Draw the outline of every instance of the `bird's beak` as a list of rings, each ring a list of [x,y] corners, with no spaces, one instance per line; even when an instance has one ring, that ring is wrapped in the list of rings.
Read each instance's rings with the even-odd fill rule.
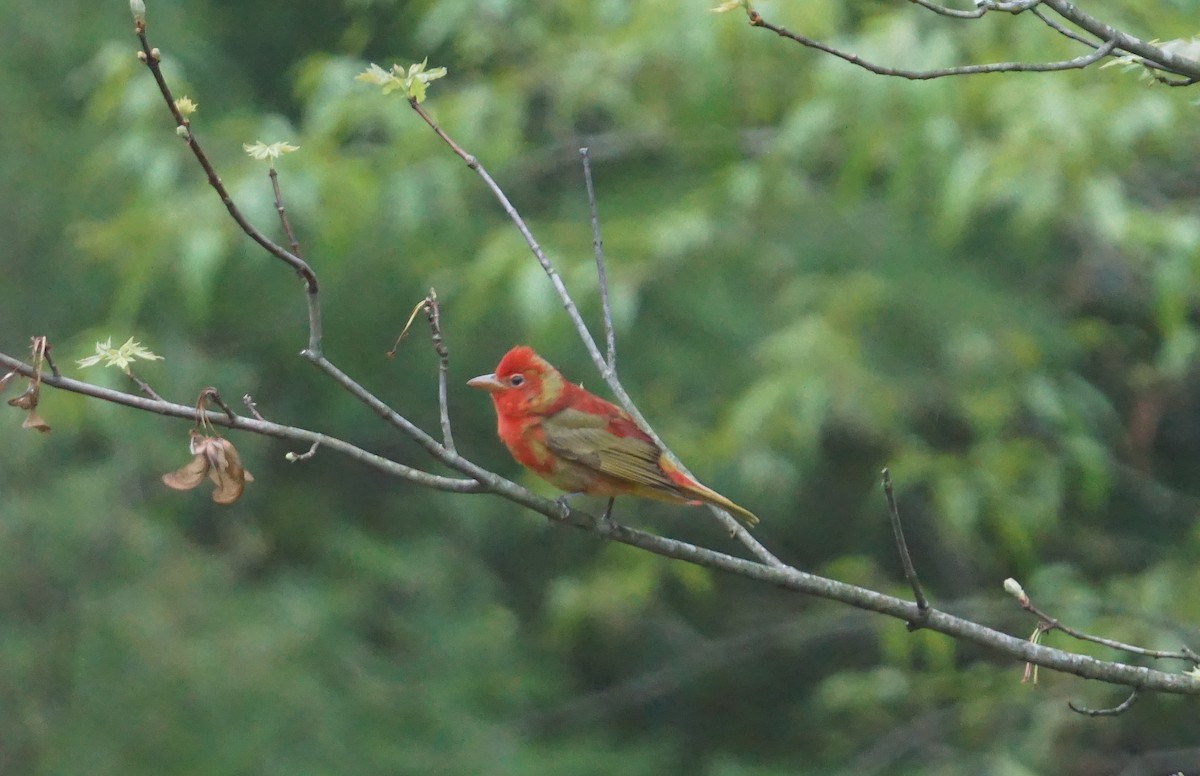
[[[485,374],[471,379],[467,381],[467,385],[476,388],[482,389],[492,393],[502,390],[506,386],[492,374]]]

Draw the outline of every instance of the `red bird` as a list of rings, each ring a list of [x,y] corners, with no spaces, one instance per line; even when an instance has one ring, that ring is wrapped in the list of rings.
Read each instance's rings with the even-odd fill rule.
[[[732,513],[747,526],[754,526],[759,519],[749,511],[683,474],[625,411],[564,379],[558,370],[526,346],[516,346],[503,357],[494,373],[473,378],[466,384],[489,391],[496,410],[498,436],[518,462],[562,490],[572,493],[614,497],[626,494],[676,503],[698,504],[704,501]]]

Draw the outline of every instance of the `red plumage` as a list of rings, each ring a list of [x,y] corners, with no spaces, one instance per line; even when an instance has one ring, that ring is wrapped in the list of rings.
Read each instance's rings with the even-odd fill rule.
[[[467,384],[489,391],[497,414],[498,436],[518,462],[566,492],[603,496],[633,495],[672,502],[695,504],[706,502],[731,512],[749,527],[758,522],[757,516],[682,473],[624,410],[564,379],[556,369],[527,346],[517,346],[504,355],[494,373],[472,379]]]

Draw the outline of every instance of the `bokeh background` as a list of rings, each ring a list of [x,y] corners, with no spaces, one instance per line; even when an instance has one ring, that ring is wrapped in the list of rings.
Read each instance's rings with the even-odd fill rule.
[[[877,475],[891,466],[917,563],[935,605],[1022,636],[1035,626],[1000,589],[1005,576],[1020,578],[1039,605],[1077,627],[1154,648],[1200,647],[1197,316],[1200,227],[1195,89],[1167,89],[1121,68],[911,82],[873,76],[707,10],[716,2],[443,0],[147,1],[151,35],[176,94],[199,102],[194,128],[243,210],[277,235],[266,168],[241,152],[244,142],[289,140],[302,148],[279,163],[285,199],[305,253],[322,280],[328,355],[425,428],[436,428],[435,356],[422,335],[385,357],[414,303],[436,286],[451,354],[451,404],[461,451],[543,492],[496,443],[489,402],[463,385],[518,341],[531,344],[590,389],[601,385],[538,267],[487,191],[403,103],[353,79],[369,62],[446,66],[426,105],[453,136],[492,170],[552,257],[592,323],[598,319],[586,200],[576,149],[591,146],[625,384],[656,428],[702,479],[763,517],[759,538],[798,567],[904,596]],[[1050,673],[1023,685],[1019,664],[904,624],[607,544],[491,497],[428,493],[325,452],[291,465],[279,441],[233,437],[256,480],[233,507],[162,487],[159,475],[185,462],[188,424],[47,390],[41,404],[52,434],[21,431],[18,410],[0,412],[0,772],[7,774],[842,774],[1150,774],[1200,771],[1196,699],[1147,696],[1119,719],[1086,720],[1065,705],[1115,706],[1123,690]],[[208,384],[232,399],[251,392],[268,419],[323,430],[413,465],[429,465],[420,451],[296,357],[305,342],[303,293],[293,274],[237,231],[179,139],[137,49],[125,1],[58,0],[0,7],[0,349],[19,355],[33,334],[48,334],[65,373],[127,388],[116,369],[74,367],[101,339],[135,337],[167,359],[136,368],[162,395],[187,404]],[[796,0],[761,4],[772,20],[897,66],[1075,57],[1078,52],[1027,14],[956,23],[903,3]],[[1107,0],[1086,8],[1139,37],[1168,39],[1195,33],[1194,0]],[[739,549],[699,510],[621,501],[619,520],[728,551]],[[1049,644],[1120,659],[1126,656],[1050,636]]]

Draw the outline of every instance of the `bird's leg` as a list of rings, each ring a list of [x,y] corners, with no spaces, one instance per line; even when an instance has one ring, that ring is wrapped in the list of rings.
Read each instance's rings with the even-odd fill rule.
[[[600,530],[602,534],[608,534],[616,525],[611,516],[612,511],[615,500],[615,496],[611,496],[603,513],[597,521],[596,526]]]
[[[595,525],[610,528],[616,524],[612,519],[611,514],[615,500],[615,496],[610,497],[603,513],[596,521]],[[556,503],[561,509],[561,519],[566,520],[568,517],[570,507],[569,500],[575,496],[584,495],[582,491],[573,491],[565,494],[556,499]]]

